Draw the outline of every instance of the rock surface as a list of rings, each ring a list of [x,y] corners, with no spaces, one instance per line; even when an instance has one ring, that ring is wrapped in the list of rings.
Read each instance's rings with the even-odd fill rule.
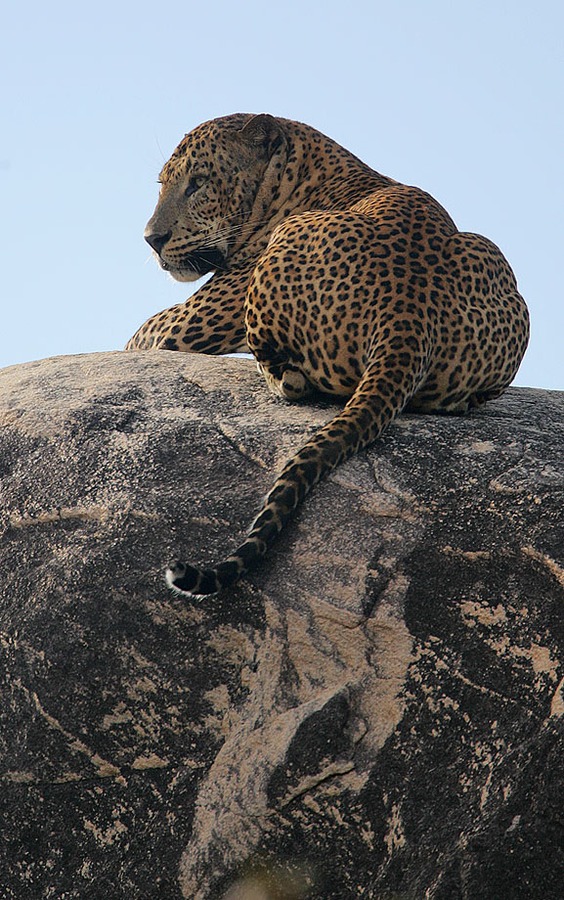
[[[4,898],[167,898],[263,898],[488,900],[562,898],[564,873],[563,826],[564,394],[517,388],[469,418],[403,417],[367,452],[343,466],[314,492],[260,569],[228,595],[193,604],[169,595],[162,578],[163,564],[178,553],[197,562],[214,562],[243,535],[277,467],[335,409],[328,403],[288,406],[270,397],[251,361],[143,351],[51,359],[0,371],[1,539],[0,543],[1,835],[0,895]]]

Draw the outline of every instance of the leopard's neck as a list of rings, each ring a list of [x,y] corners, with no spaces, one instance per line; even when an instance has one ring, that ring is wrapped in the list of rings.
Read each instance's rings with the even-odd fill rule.
[[[349,208],[355,203],[376,191],[397,183],[392,179],[375,171],[353,154],[320,132],[308,126],[288,120],[281,120],[284,125],[286,144],[282,158],[277,158],[275,167],[266,170],[265,177],[256,197],[248,221],[257,223],[257,227],[251,238],[247,230],[245,240],[233,248],[230,260],[230,269],[246,267],[265,250],[274,228],[290,216],[312,210],[340,211]]]

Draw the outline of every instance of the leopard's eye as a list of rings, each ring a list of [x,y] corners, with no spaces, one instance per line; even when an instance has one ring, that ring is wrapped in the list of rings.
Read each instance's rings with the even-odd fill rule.
[[[190,180],[184,192],[184,196],[187,198],[193,195],[196,191],[200,189],[207,180],[206,176],[202,175],[194,175]]]

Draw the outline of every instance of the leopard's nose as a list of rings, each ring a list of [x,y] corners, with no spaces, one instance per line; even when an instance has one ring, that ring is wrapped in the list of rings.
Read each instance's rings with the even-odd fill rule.
[[[144,238],[156,253],[160,255],[162,250],[172,235],[170,230],[162,234],[149,232],[144,234]]]

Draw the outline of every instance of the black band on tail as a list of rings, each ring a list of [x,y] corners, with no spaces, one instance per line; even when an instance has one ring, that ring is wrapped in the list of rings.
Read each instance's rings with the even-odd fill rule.
[[[192,596],[205,596],[217,593],[233,584],[240,576],[248,571],[266,552],[268,545],[263,536],[259,537],[252,532],[236,552],[212,569],[203,569],[178,561],[174,562],[166,571],[165,578],[169,587],[176,592]],[[268,523],[263,527],[267,534],[273,538],[279,529],[271,529],[270,516],[266,516]]]
[[[223,562],[214,569],[202,569],[177,561],[167,568],[165,578],[170,588],[175,592],[195,596],[205,596],[214,594],[227,587],[239,578],[241,568],[235,560]]]

